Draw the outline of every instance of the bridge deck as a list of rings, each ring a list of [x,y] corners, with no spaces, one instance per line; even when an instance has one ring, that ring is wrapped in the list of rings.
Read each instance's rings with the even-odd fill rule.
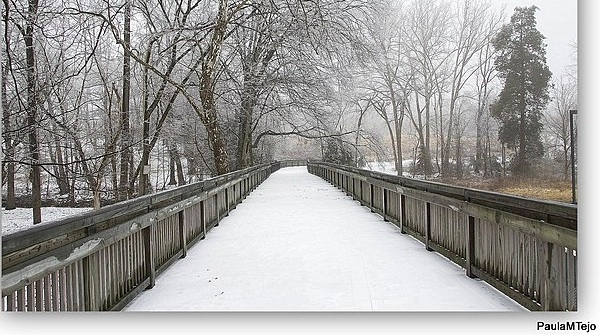
[[[128,311],[523,311],[523,308],[481,280],[468,278],[463,270],[435,252],[426,251],[423,244],[409,236],[401,234],[398,229],[323,180],[308,173],[305,166],[278,170],[255,190],[210,232],[205,239],[191,248],[185,258],[178,261],[157,278],[155,287],[140,294],[123,310]]]

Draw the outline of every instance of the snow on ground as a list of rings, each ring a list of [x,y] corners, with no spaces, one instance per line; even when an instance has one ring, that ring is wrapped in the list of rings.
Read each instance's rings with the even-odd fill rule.
[[[15,232],[19,230],[26,229],[33,225],[33,214],[31,208],[17,208],[13,210],[8,210],[2,208],[1,222],[2,224],[2,235],[4,235]],[[55,207],[41,207],[42,218],[42,222],[48,222],[57,220],[91,210],[93,208],[77,208]]]
[[[284,168],[274,173],[251,194],[201,241],[190,249],[186,258],[179,260],[157,278],[155,287],[140,294],[123,310],[128,311],[525,311],[522,307],[481,280],[468,278],[463,269],[436,253],[426,251],[422,243],[407,235],[403,235],[395,226],[383,221],[381,217],[318,177],[309,174],[305,167]]]
[[[363,168],[365,169],[377,172],[380,172],[390,174],[397,174],[397,169],[396,171],[395,163],[392,161],[375,161],[373,162],[367,162],[366,166]],[[407,167],[409,166],[404,161],[403,164],[406,164],[405,166]]]
[[[372,171],[379,172],[387,174],[397,175],[397,172],[394,161],[375,161],[371,162],[367,162],[365,166],[361,168]],[[415,177],[409,172],[412,168],[413,160],[409,159],[407,160],[403,160],[403,170],[404,168],[403,176],[408,177]]]

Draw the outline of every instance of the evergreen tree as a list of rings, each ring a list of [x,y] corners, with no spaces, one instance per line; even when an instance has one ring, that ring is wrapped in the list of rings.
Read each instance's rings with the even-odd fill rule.
[[[500,77],[504,80],[504,86],[496,101],[491,107],[492,116],[500,122],[499,135],[499,140],[515,153],[510,166],[514,175],[523,176],[531,172],[531,161],[544,155],[541,139],[542,122],[540,122],[542,112],[549,100],[549,82],[552,74],[546,64],[544,36],[536,28],[535,12],[539,8],[533,6],[529,7],[516,7],[509,23],[503,26],[492,42],[498,54],[495,60],[495,65]]]

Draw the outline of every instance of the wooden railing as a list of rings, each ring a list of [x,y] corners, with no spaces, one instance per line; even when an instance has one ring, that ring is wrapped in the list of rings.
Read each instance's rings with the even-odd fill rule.
[[[2,307],[4,311],[93,311],[120,310],[142,291],[153,287],[157,275],[178,259],[185,256],[189,247],[201,239],[248,194],[274,171],[284,167],[305,165],[305,161],[283,161],[251,168],[197,183],[123,202],[59,221],[42,224],[2,237]],[[405,178],[348,167],[310,162],[307,170],[329,181],[400,228],[423,242],[427,249],[439,252],[464,268],[468,276],[481,278],[530,310],[577,310],[577,207],[572,205],[541,201]]]
[[[2,311],[97,311],[120,310],[139,293],[154,286],[156,276],[179,258],[185,257],[189,247],[206,236],[210,230],[254,189],[272,173],[281,167],[302,165],[303,161],[284,161],[254,167],[185,186],[112,205],[63,220],[41,224],[2,237]]]
[[[479,277],[530,310],[557,311],[577,311],[577,207],[573,205],[518,197],[396,176],[348,167],[319,162],[308,162],[308,171],[327,180],[384,218],[399,227],[402,233],[408,233],[423,242],[426,249],[438,252],[464,268],[468,277]]]
[[[308,161],[304,160],[283,160],[285,161],[280,161],[273,163],[276,170],[280,168],[293,167],[302,166],[306,166]]]

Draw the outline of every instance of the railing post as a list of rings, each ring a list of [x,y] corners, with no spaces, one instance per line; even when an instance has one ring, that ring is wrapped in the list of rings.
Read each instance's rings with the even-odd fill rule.
[[[383,192],[382,199],[382,207],[383,217],[384,221],[388,222],[387,214],[388,216],[387,210],[388,212],[388,207],[387,203],[388,199],[388,191],[385,189],[387,188],[382,188]]]
[[[178,213],[179,225],[180,243],[182,250],[182,254],[181,258],[185,258],[187,255],[187,240],[186,233],[187,235],[186,228],[185,217],[184,210],[182,210]]]
[[[146,267],[146,276],[150,279],[147,289],[151,289],[155,284],[156,276],[156,272],[154,260],[154,254],[153,250],[154,242],[154,236],[153,232],[155,226],[151,225],[143,229],[144,249],[144,255]]]
[[[430,251],[434,250],[430,247],[431,235],[431,204],[428,202],[426,202],[426,212],[425,233],[425,244],[426,250]]]
[[[219,194],[218,191],[215,195],[215,204],[216,216],[216,220],[215,227],[217,227],[219,226],[220,218],[219,200]]]
[[[373,212],[374,212],[373,201],[373,184],[369,183],[369,203],[370,211]]]
[[[477,277],[473,274],[473,269],[475,262],[475,219],[473,216],[469,216],[468,219],[467,229],[466,262],[466,274],[469,278],[473,278]]]
[[[400,221],[401,227],[401,232],[402,234],[406,234],[405,228],[406,222],[406,197],[404,194],[400,194],[400,214],[401,216]]]
[[[230,206],[229,201],[230,203],[229,196],[229,189],[228,187],[224,189],[225,194],[226,212],[225,216],[229,216],[230,210]]]
[[[363,203],[363,181],[359,179],[359,201],[362,207]]]
[[[234,203],[233,208],[235,209],[240,202],[241,198],[242,197],[237,195],[241,194],[241,184],[242,183],[238,182],[233,185],[233,191]]]
[[[206,199],[200,202],[200,215],[202,234],[201,240],[204,240],[206,237]]]

